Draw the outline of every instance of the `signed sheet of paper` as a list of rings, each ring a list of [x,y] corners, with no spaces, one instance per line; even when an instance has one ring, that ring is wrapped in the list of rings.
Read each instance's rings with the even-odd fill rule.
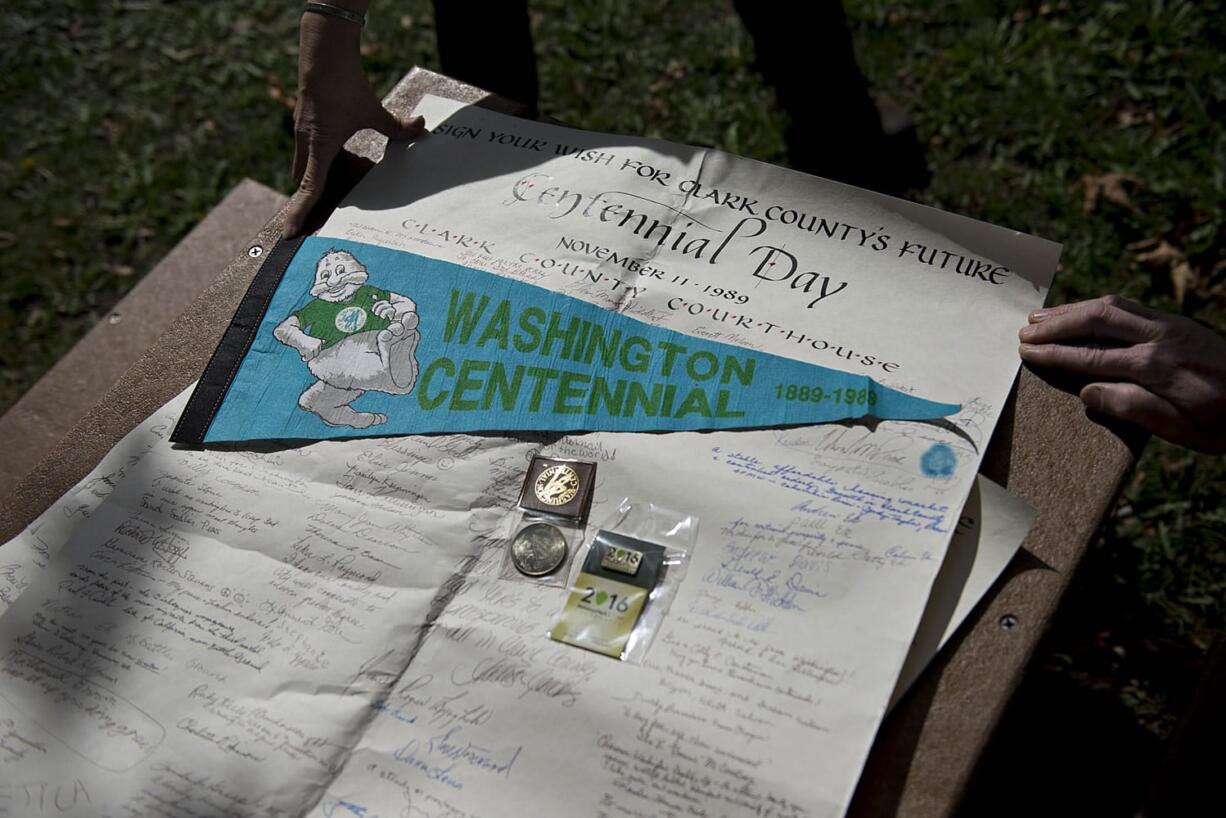
[[[198,451],[171,449],[156,432],[120,478],[73,493],[85,525],[42,520],[67,537],[0,621],[0,711],[10,786],[9,814],[23,814],[40,781],[58,791],[64,814],[563,815],[841,815],[895,686],[988,439],[1016,372],[1015,329],[1045,294],[1058,249],[1039,240],[710,151],[559,129],[465,108],[408,151],[396,145],[327,225],[323,235],[397,247],[545,286],[680,331],[851,371],[964,408],[945,425],[901,422],[665,436],[602,433],[541,441],[453,435]],[[599,461],[593,521],[628,495],[697,514],[702,521],[691,571],[644,666],[627,665],[551,642],[543,635],[562,600],[557,589],[496,579],[502,533],[529,456],[537,452]],[[672,213],[658,221],[706,226],[712,239],[701,258],[676,237],[663,244],[601,218],[606,190]],[[440,122],[440,102],[427,101],[427,121]],[[568,212],[562,189],[586,196]],[[716,238],[728,246],[711,264]]]
[[[814,427],[759,435],[674,435],[642,445],[631,439],[618,446],[618,468],[602,468],[606,494],[645,496],[701,514],[705,528],[693,573],[646,669],[598,663],[576,671],[604,695],[575,702],[538,693],[538,682],[552,688],[555,664],[575,661],[532,643],[531,595],[493,586],[494,604],[505,607],[491,625],[477,580],[465,585],[439,619],[439,630],[456,637],[429,641],[386,704],[395,717],[377,719],[328,796],[338,803],[409,795],[436,808],[478,814],[501,797],[522,797],[548,814],[574,804],[596,805],[598,814],[842,814],[891,692],[978,461],[1016,373],[1016,327],[1044,297],[1059,249],[1048,242],[714,152],[539,126],[430,99],[419,110],[437,126],[429,139],[387,153],[383,164],[330,219],[320,235],[411,250],[546,286],[690,334],[880,376],[885,384],[964,406],[953,430],[930,424],[882,423],[875,428]],[[423,712],[453,696],[480,716],[479,724]],[[556,750],[534,765],[523,740],[544,725]],[[459,189],[444,183],[455,164],[466,169]]]
[[[4,753],[0,765],[5,773],[0,789],[0,814],[25,815],[54,810],[56,814],[96,814],[108,804],[124,803],[131,814],[166,813],[212,815],[259,813],[272,803],[256,799],[244,803],[244,782],[226,762],[204,775],[197,760],[177,764],[160,745],[144,765],[149,777],[137,786],[75,753],[37,720],[42,707],[33,703],[34,716],[13,712],[7,700],[1,704]],[[122,483],[150,481],[142,464],[150,454],[172,469],[162,474],[226,484],[237,471],[283,481],[287,473],[316,474],[318,461],[338,458],[370,462],[399,455],[387,447],[404,441],[371,440],[309,447],[290,462],[235,463],[231,452],[194,453],[191,460],[178,463],[165,438],[187,399],[186,391],[130,433],[81,483],[38,518],[22,535],[2,547],[0,601],[6,606],[33,581],[68,539],[92,538],[93,518]],[[916,639],[906,665],[916,674],[971,609],[1015,551],[1032,517],[1022,503],[980,477],[977,492],[964,510],[936,585],[948,587],[950,594],[936,594],[929,603],[919,633],[943,634],[936,640]],[[212,681],[224,697],[235,697],[236,687],[215,662],[170,654],[157,679],[187,685],[192,694],[177,704],[178,722],[185,724],[216,719],[200,686]],[[148,646],[156,643],[143,627],[140,635],[107,629],[119,642],[118,649],[131,652],[132,643]],[[360,801],[326,800],[320,808],[325,815],[347,803],[356,807]],[[226,720],[235,753],[243,730]],[[404,714],[380,704],[376,710],[400,721]],[[446,455],[437,462],[446,472],[455,468]],[[429,708],[436,719],[449,699]],[[317,604],[309,598],[298,600],[296,607]],[[131,511],[130,520],[144,519],[142,511]],[[297,809],[294,798],[289,798],[284,809]],[[332,497],[342,507],[349,506],[342,496]],[[284,498],[293,504],[302,502],[292,495]],[[301,771],[283,771],[290,779]],[[145,703],[137,690],[136,705]],[[361,514],[361,504],[349,508]],[[904,669],[906,684],[913,678]]]

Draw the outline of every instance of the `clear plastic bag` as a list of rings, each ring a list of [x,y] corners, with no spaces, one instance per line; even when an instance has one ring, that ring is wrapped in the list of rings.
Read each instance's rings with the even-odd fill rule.
[[[500,574],[501,579],[564,587],[576,546],[583,539],[595,485],[596,466],[594,462],[552,457],[537,454],[532,457],[522,486],[517,510],[508,515],[504,535],[503,559]]]
[[[551,629],[549,638],[640,665],[664,620],[685,574],[697,540],[698,517],[664,508],[653,503],[626,498],[574,556],[567,585],[568,596]]]
[[[508,516],[504,538],[505,542],[500,577],[507,580],[524,581],[561,588],[566,586],[567,576],[578,544],[582,541],[586,527],[580,523],[529,511],[518,511]]]

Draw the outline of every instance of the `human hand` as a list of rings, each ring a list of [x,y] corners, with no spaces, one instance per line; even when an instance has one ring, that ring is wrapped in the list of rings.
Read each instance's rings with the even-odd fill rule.
[[[284,238],[293,238],[302,232],[312,209],[322,195],[329,168],[349,137],[361,128],[372,128],[394,140],[413,139],[422,132],[425,123],[421,117],[401,120],[384,108],[374,94],[361,67],[359,26],[350,21],[310,12],[303,14],[300,27],[299,78],[298,100],[295,109],[295,144],[293,172],[298,189],[291,200],[283,229]],[[364,13],[366,3],[360,3],[355,10]]]
[[[1019,332],[1021,357],[1030,364],[1066,370],[1093,379],[1079,394],[1089,409],[1142,426],[1157,435],[1175,443],[1210,453],[1226,453],[1226,339],[1190,319],[1159,312],[1114,295],[1031,312],[1029,325]]]

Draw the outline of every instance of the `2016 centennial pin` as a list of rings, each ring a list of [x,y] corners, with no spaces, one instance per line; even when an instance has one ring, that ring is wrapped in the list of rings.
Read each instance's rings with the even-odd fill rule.
[[[550,634],[553,639],[617,658],[622,658],[639,619],[665,569],[665,548],[660,545],[610,531],[597,531],[580,571],[575,578],[566,603]]]
[[[627,547],[610,547],[603,551],[600,561],[601,567],[631,576],[636,575],[642,560],[642,552]]]

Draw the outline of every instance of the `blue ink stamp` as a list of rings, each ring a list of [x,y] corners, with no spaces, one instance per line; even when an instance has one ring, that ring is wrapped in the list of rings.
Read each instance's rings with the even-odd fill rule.
[[[921,468],[925,476],[939,478],[948,478],[953,476],[957,463],[957,458],[951,447],[943,443],[936,443],[923,453],[920,459]]]

